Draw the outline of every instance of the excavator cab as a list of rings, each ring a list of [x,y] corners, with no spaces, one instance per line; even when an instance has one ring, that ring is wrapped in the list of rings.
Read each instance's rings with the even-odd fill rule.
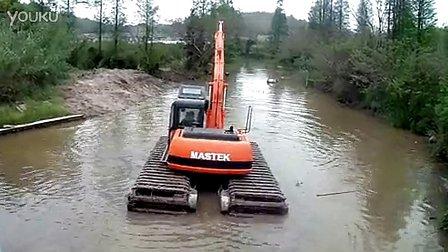
[[[177,129],[182,129],[187,127],[191,127],[202,128],[205,126],[205,112],[208,106],[208,102],[204,94],[205,90],[202,86],[186,85],[182,85],[179,90],[178,99],[172,103],[169,127],[170,135]]]
[[[198,100],[178,100],[173,103],[171,107],[170,126],[170,132],[177,129],[182,129],[188,127],[200,127],[200,128],[204,127],[205,109],[205,102]]]

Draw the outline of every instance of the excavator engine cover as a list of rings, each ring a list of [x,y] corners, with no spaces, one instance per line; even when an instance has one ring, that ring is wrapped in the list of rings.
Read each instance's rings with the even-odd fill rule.
[[[212,174],[235,175],[243,175],[247,174],[251,171],[253,162],[251,144],[243,136],[233,132],[228,132],[221,129],[197,128],[184,128],[186,129],[176,131],[170,143],[167,162],[170,169],[199,173]]]

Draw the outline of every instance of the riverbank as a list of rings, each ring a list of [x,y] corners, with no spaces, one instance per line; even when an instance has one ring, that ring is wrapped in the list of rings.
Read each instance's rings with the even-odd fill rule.
[[[155,77],[141,71],[122,69],[97,69],[90,71],[78,71],[71,74],[72,78],[66,84],[40,91],[42,94],[37,94],[21,103],[11,104],[0,106],[0,125],[14,125],[33,122],[39,120],[46,119],[73,114],[82,114],[88,117],[95,116],[128,109],[128,108],[144,101],[156,92],[159,92],[164,86],[173,82]],[[181,77],[176,76],[178,80]]]
[[[163,86],[171,83],[155,77],[141,71],[122,69],[99,69],[82,73],[71,85],[61,86],[60,89],[64,103],[68,110],[73,114],[83,114],[88,117],[112,112],[125,110],[130,107],[143,101],[151,96],[155,92],[160,91]]]

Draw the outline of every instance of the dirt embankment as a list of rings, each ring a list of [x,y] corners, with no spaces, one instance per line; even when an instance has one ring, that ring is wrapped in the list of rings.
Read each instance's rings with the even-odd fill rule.
[[[93,116],[116,111],[124,110],[146,99],[151,97],[166,85],[172,85],[172,82],[162,80],[143,72],[134,70],[112,69],[100,69],[88,72],[76,77],[73,83],[65,86],[61,86],[62,95],[69,110],[74,114],[83,114],[87,116]]]

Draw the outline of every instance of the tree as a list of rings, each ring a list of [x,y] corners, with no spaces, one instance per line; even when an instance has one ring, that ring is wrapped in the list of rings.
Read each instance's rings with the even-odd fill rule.
[[[349,5],[347,1],[348,0],[336,0],[335,7],[334,19],[334,23],[337,29],[341,31],[343,30],[348,29],[349,21]]]
[[[395,39],[410,38],[414,38],[415,32],[415,18],[414,14],[412,10],[413,7],[411,1],[415,0],[387,0],[386,4],[387,16],[387,33],[389,38]]]
[[[244,22],[241,13],[234,8],[232,1],[226,0],[220,0],[217,4],[213,5],[210,11],[210,16],[211,20],[208,22],[210,23],[209,32],[212,34],[214,34],[216,27],[218,21],[224,21],[224,27],[227,38],[234,38],[238,37],[243,27]]]
[[[391,37],[393,24],[393,15],[394,1],[396,0],[386,0],[385,6],[386,12],[386,19],[387,27],[386,31],[388,36]],[[380,1],[382,0],[378,0]]]
[[[151,51],[153,46],[154,34],[155,18],[158,8],[153,6],[153,4],[152,0],[141,0],[141,2],[139,2],[139,12],[143,20],[144,26],[144,34],[143,38],[144,48],[145,54],[148,54],[148,43],[150,43],[149,51]]]
[[[375,7],[376,5],[376,17],[378,21],[378,26],[377,28],[378,34],[382,34],[383,33],[384,25],[385,10],[384,5],[385,7],[385,2],[382,0],[375,0],[376,2]]]
[[[103,0],[95,0],[94,5],[98,6],[99,8],[97,16],[96,15],[98,22],[98,53],[100,57],[102,54],[102,36],[104,20],[103,15]]]
[[[226,35],[226,59],[232,59],[231,55],[237,51],[245,51],[239,37],[239,33],[243,25],[241,13],[234,8],[232,1],[226,0],[215,1],[211,0],[195,0],[189,16],[185,21],[186,27],[186,33],[184,40],[186,43],[185,48],[187,57],[186,68],[194,72],[199,73],[207,70],[209,64],[211,59],[211,49],[213,45],[213,35],[216,30],[218,20],[224,20],[224,28]]]
[[[309,14],[308,21],[311,28],[315,29],[323,25],[323,18],[322,9],[323,5],[322,0],[316,0],[314,4],[311,8]]]
[[[314,29],[318,28],[330,30],[336,28],[340,30],[346,29],[348,26],[348,16],[349,12],[347,0],[316,0],[309,13],[309,23],[311,28]]]
[[[213,5],[213,2],[210,0],[193,0],[193,4],[191,10],[191,14],[201,17],[202,17],[209,14],[211,9]]]
[[[323,25],[326,27],[331,27],[333,23],[333,0],[323,0],[322,3],[322,9]]]
[[[283,5],[283,0],[277,0],[277,7],[275,11],[273,16],[271,25],[272,41],[273,48],[277,53],[282,37],[289,35],[288,34],[288,28],[286,16],[284,12]]]
[[[51,10],[55,10],[57,9],[57,5],[56,0],[38,0],[33,2],[37,4],[38,8],[39,6],[38,10],[41,11]],[[66,1],[70,1],[68,0],[63,0]]]
[[[372,22],[372,13],[371,4],[369,0],[360,0],[356,16],[357,26],[357,31],[358,33],[362,33],[371,32],[373,27]]]
[[[123,11],[123,0],[114,0],[114,6],[112,10],[114,27],[113,34],[114,47],[114,51],[115,55],[117,54],[120,31],[121,27],[124,25],[125,21],[125,15]]]
[[[413,4],[416,20],[417,38],[419,43],[422,43],[425,35],[426,31],[434,26],[436,22],[436,14],[434,8],[434,0],[413,0]]]
[[[210,9],[207,7],[210,6],[210,1],[200,0],[194,0],[193,5],[190,12],[190,16],[185,20],[186,26],[186,33],[184,39],[186,43],[185,47],[186,55],[186,69],[195,72],[200,72],[205,69],[210,60],[206,52],[210,50],[209,41],[211,37],[207,38],[206,31],[206,20],[207,15],[210,15]]]
[[[0,1],[0,13],[3,13],[11,9],[12,6],[19,3],[19,0],[4,0]]]
[[[175,37],[179,37],[184,35],[186,31],[186,29],[185,24],[183,19],[177,18],[178,19],[170,20],[173,31]]]
[[[66,16],[67,14],[67,25],[69,29],[72,29],[74,27],[75,23],[75,17],[73,14],[73,4],[74,6],[73,0],[64,0],[62,5],[63,5],[62,7],[65,11]],[[56,6],[56,5],[53,0],[47,2],[51,3],[51,5]],[[75,4],[79,2],[75,1]]]
[[[231,60],[235,55],[239,54],[243,54],[245,50],[242,42],[240,38],[240,34],[244,26],[244,21],[240,12],[235,9],[233,5],[232,1],[226,0],[221,0],[216,3],[212,7],[210,15],[210,28],[208,32],[213,35],[216,30],[217,25],[218,21],[224,21],[224,30],[226,34],[226,42],[225,59]]]

